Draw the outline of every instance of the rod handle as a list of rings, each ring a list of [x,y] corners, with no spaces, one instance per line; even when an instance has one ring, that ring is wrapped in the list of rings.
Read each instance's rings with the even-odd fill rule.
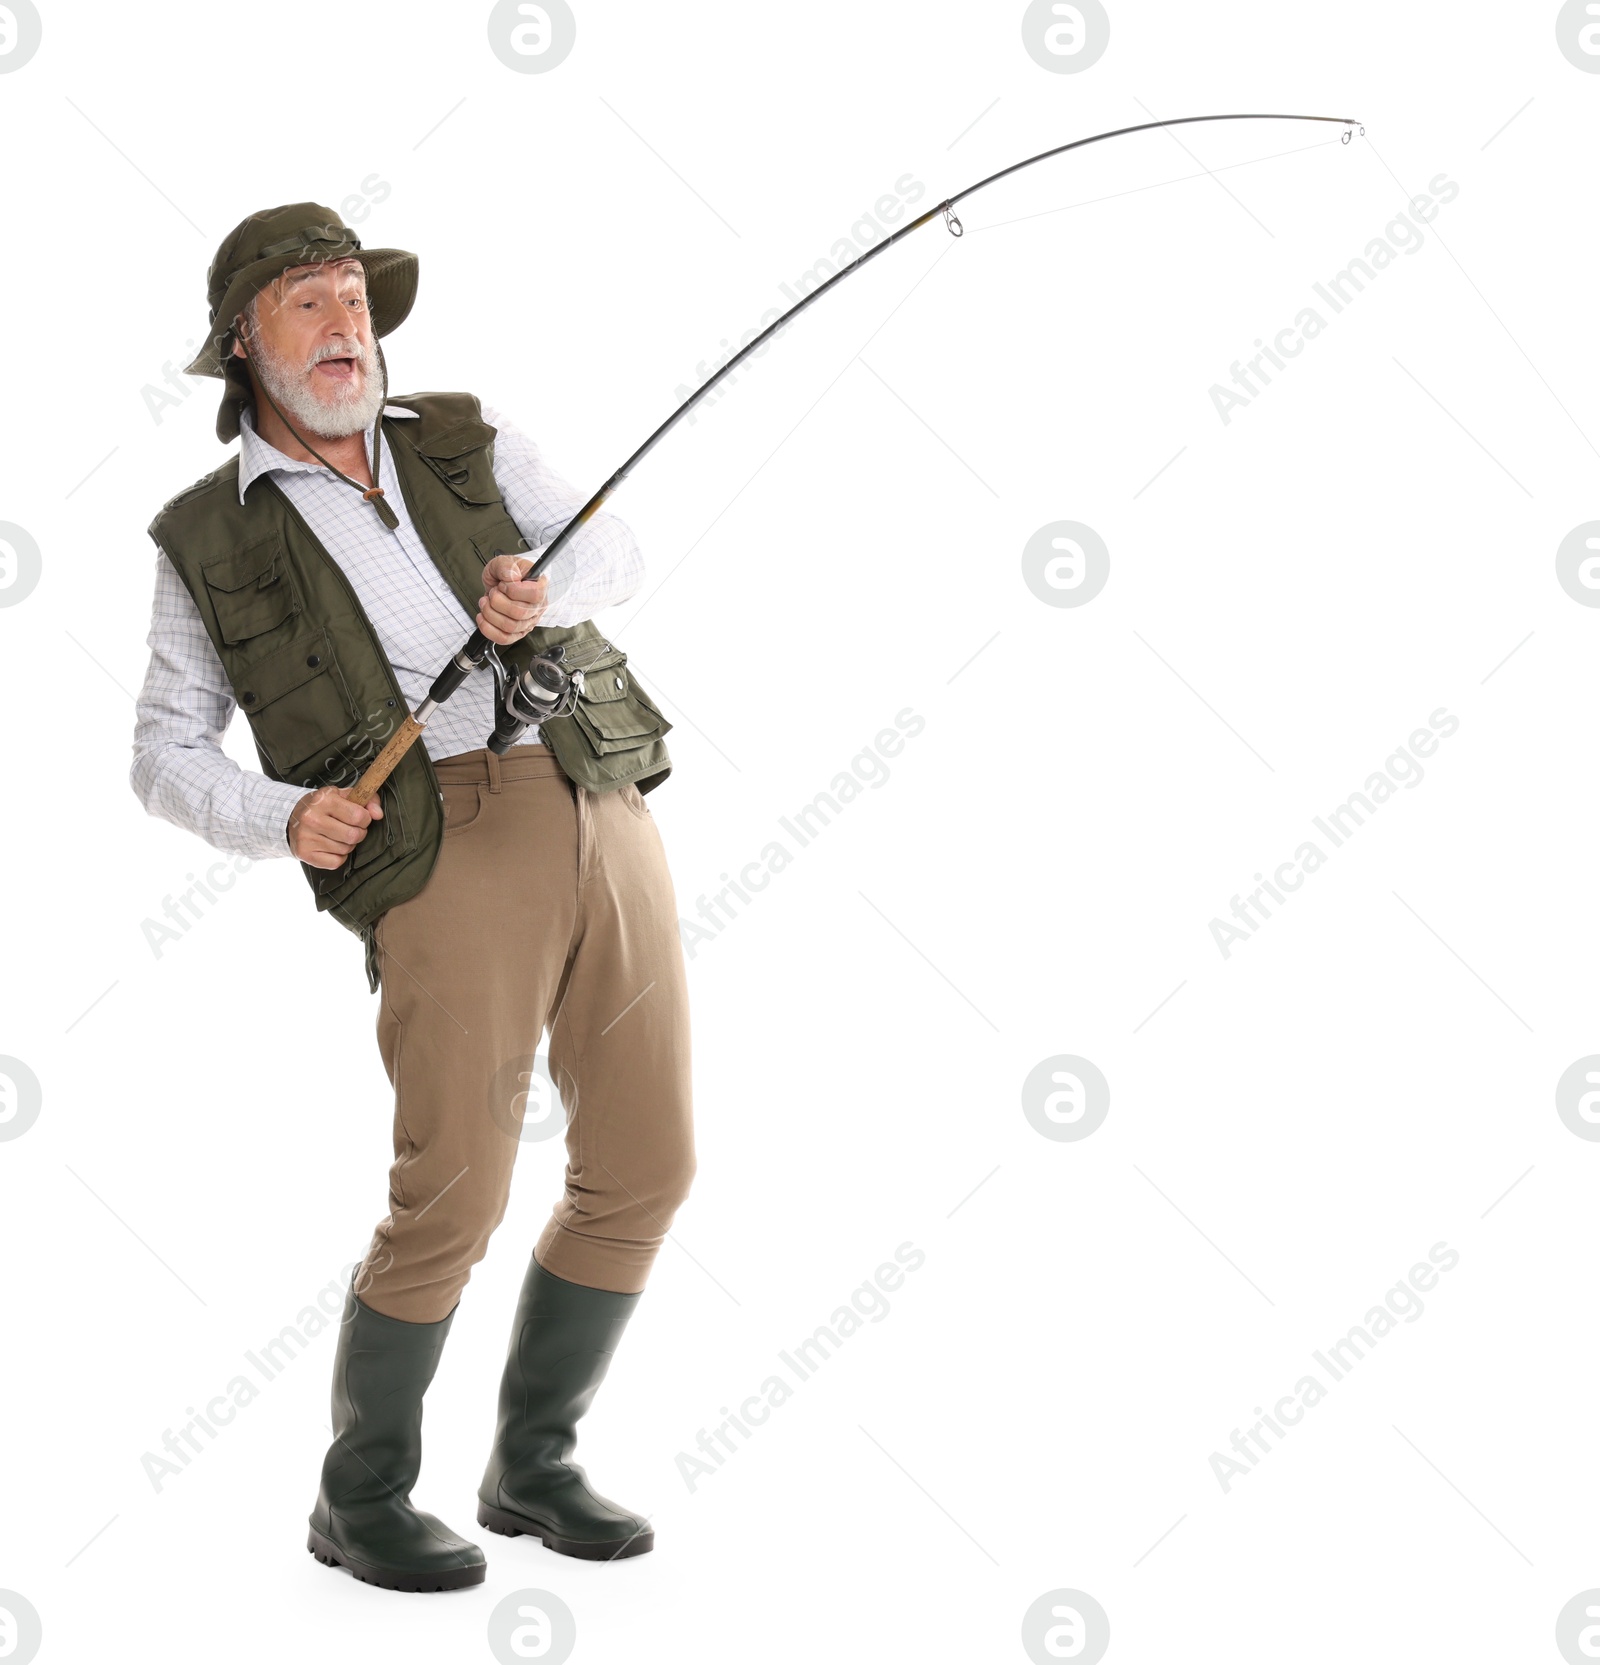
[[[351,802],[364,806],[377,795],[380,787],[398,765],[411,746],[423,732],[423,726],[409,713],[405,720],[397,729],[383,749],[353,787],[349,788],[346,795]]]

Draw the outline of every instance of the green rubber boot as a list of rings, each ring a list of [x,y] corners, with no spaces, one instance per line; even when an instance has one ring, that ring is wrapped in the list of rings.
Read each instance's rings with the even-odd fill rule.
[[[319,1496],[311,1517],[308,1548],[323,1564],[346,1567],[357,1579],[388,1589],[417,1592],[453,1589],[483,1583],[487,1571],[480,1548],[455,1534],[433,1515],[413,1508],[408,1498],[420,1470],[422,1399],[434,1375],[454,1314],[434,1323],[405,1322],[380,1314],[357,1299],[353,1286],[347,1294],[334,1365],[332,1400],[334,1439],[324,1462]]]
[[[496,1440],[479,1492],[478,1524],[500,1534],[537,1536],[552,1551],[587,1559],[608,1560],[641,1554],[653,1548],[653,1533],[645,1519],[591,1490],[583,1469],[569,1460],[576,1442],[576,1424],[590,1406],[639,1297],[576,1284],[547,1272],[531,1257],[515,1317],[500,1395]]]

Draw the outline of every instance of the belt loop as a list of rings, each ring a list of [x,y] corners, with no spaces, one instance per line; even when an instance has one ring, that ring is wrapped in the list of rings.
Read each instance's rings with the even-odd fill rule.
[[[498,794],[501,790],[501,775],[500,760],[497,754],[488,748],[484,748],[484,754],[487,764],[488,783],[490,792]]]

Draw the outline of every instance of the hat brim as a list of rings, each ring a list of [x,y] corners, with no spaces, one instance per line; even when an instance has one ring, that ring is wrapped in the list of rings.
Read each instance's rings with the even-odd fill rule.
[[[364,266],[369,309],[375,334],[382,338],[405,321],[414,304],[418,278],[418,257],[409,251],[394,249],[362,249],[329,259],[354,258]],[[254,262],[235,275],[218,306],[210,337],[191,363],[183,368],[185,374],[226,379],[225,359],[232,357],[233,323],[257,293],[288,268],[281,257]]]

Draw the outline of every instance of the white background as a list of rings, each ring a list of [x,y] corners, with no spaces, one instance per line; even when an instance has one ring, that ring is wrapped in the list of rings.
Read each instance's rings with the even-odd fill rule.
[[[0,1045],[42,1083],[38,1122],[0,1147],[0,1581],[41,1613],[45,1660],[490,1660],[490,1611],[519,1589],[554,1592],[577,1619],[576,1660],[1025,1660],[1022,1615],[1049,1590],[1087,1591],[1110,1617],[1110,1661],[1558,1660],[1556,1614],[1600,1578],[1595,1516],[1595,1149],[1557,1116],[1557,1078],[1598,1050],[1592,717],[1599,615],[1557,584],[1557,545],[1600,511],[1592,167],[1600,84],[1558,51],[1555,5],[1112,3],[1110,49],[1083,73],[1047,73],[1022,48],[1022,6],[580,3],[576,50],[550,73],[514,74],[489,50],[485,5],[140,6],[47,3],[37,58],[0,82],[7,244],[0,270],[0,516],[38,541],[43,578],[0,618],[6,846]],[[329,1329],[158,1492],[141,1462],[362,1253],[383,1207],[391,1109],[356,939],[317,913],[293,861],[259,863],[159,957],[143,927],[216,853],[141,809],[126,783],[156,553],[144,529],[165,498],[220,462],[213,381],[152,414],[152,394],[205,327],[204,271],[222,234],[255,208],[361,194],[363,241],[421,254],[417,309],[386,344],[396,390],[467,388],[515,416],[574,485],[597,487],[731,341],[908,172],[935,201],[1041,149],[1152,117],[1256,109],[1359,116],[1368,129],[1243,122],[1133,136],[1040,164],[962,204],[963,241],[933,221],[832,292],[643,464],[611,506],[639,534],[652,574],[639,599],[601,617],[673,716],[674,777],[651,797],[687,917],[908,707],[926,728],[691,964],[699,1173],[577,1451],[599,1489],[653,1516],[653,1554],[598,1567],[480,1532],[472,1518],[515,1290],[560,1181],[560,1140],[524,1147],[508,1217],[466,1292],[427,1410],[420,1503],[485,1545],[488,1583],[434,1598],[379,1592],[316,1564],[301,1546],[328,1432]],[[908,1241],[926,1264],[716,1472],[689,1489],[676,1461]],[[1223,423],[1210,394],[1443,173],[1459,194],[1258,398]],[[1460,727],[1279,910],[1225,958],[1210,928],[1443,707]],[[1439,1242],[1460,1261],[1282,1441],[1225,1491],[1211,1458],[1283,1396]],[[1110,549],[1110,581],[1087,605],[1047,606],[1023,582],[1023,545],[1056,520],[1089,524]],[[1091,1059],[1110,1082],[1110,1114],[1086,1139],[1044,1138],[1022,1111],[1028,1072],[1063,1053]],[[257,766],[242,719],[227,749]]]

